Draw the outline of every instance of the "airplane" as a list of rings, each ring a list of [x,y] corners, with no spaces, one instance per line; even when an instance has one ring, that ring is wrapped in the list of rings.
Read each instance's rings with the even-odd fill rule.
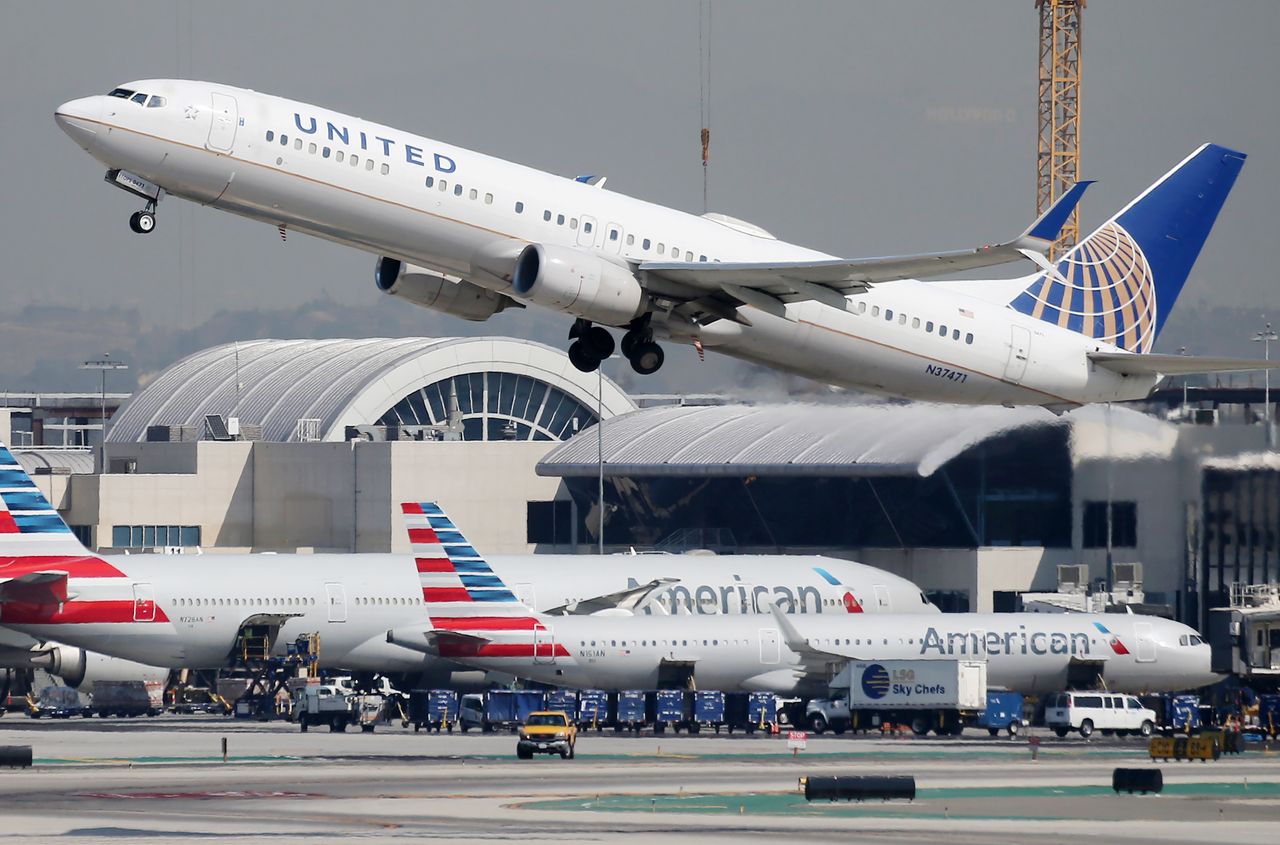
[[[973,249],[848,260],[786,242],[755,225],[721,214],[692,215],[604,189],[603,177],[566,178],[305,103],[217,83],[155,78],[59,105],[54,120],[74,141],[107,167],[106,180],[146,203],[129,221],[135,233],[154,231],[158,203],[169,194],[290,230],[319,237],[374,254],[377,289],[425,307],[479,322],[509,307],[541,306],[571,318],[569,356],[577,369],[592,372],[616,349],[610,328],[624,329],[619,348],[638,374],[660,369],[666,354],[655,338],[691,345],[840,386],[911,399],[968,404],[1042,405],[1057,409],[1088,403],[1144,398],[1167,375],[1274,368],[1280,363],[1150,353],[1245,159],[1244,153],[1205,143],[1052,265],[1045,256],[1089,183],[1077,183],[1017,238]],[[1038,265],[1034,274],[1007,280],[956,281],[941,276],[1025,259]]]
[[[157,667],[203,669],[225,667],[241,631],[248,625],[267,627],[274,638],[274,652],[284,654],[294,636],[321,634],[320,667],[377,673],[448,672],[436,658],[387,642],[387,630],[425,623],[423,571],[412,556],[385,554],[309,555],[96,555],[81,544],[8,449],[0,443],[0,627],[31,637],[37,644],[5,648],[0,637],[0,666],[37,666],[59,675],[82,671],[87,651]],[[499,572],[512,584],[512,598],[551,615],[636,613],[660,616],[769,613],[776,605],[799,614],[855,615],[894,612],[939,612],[910,581],[866,565],[817,556],[527,555],[494,559]]]
[[[657,616],[624,615],[553,617],[528,612],[437,504],[404,502],[402,510],[423,578],[428,623],[388,631],[387,640],[483,670],[499,671],[555,686],[612,690],[674,688],[763,691],[802,696],[825,695],[830,679],[851,660],[924,659],[974,659],[987,661],[989,685],[1027,693],[1042,693],[1067,687],[1073,668],[1093,670],[1109,690],[1134,693],[1198,688],[1221,679],[1210,668],[1210,648],[1192,628],[1172,620],[1131,614],[1002,614],[787,615],[775,607],[771,615]]]

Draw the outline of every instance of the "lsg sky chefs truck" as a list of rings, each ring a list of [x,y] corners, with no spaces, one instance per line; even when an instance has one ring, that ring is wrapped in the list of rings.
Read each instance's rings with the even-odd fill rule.
[[[986,662],[977,661],[935,660],[882,660],[878,661],[850,661],[833,679],[831,686],[837,700],[847,701],[850,727],[855,730],[879,729],[884,724],[909,725],[914,734],[923,735],[933,731],[940,735],[958,735],[966,724],[978,724],[979,715],[988,707]]]

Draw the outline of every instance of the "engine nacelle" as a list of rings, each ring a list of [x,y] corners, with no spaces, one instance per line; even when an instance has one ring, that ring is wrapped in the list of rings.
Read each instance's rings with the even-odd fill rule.
[[[400,297],[417,305],[473,321],[484,321],[514,303],[508,297],[455,277],[448,276],[428,269],[406,264],[396,259],[384,257],[378,259],[375,269],[375,284],[379,290],[390,295]]]
[[[111,657],[79,648],[60,644],[50,644],[43,651],[33,652],[32,665],[60,678],[69,686],[88,690],[95,681],[163,681],[168,678],[169,670]]]
[[[573,248],[543,244],[532,244],[525,247],[519,255],[512,278],[512,294],[531,303],[603,324],[617,326],[624,325],[640,314],[645,304],[645,295],[638,281],[631,272],[596,255]]]

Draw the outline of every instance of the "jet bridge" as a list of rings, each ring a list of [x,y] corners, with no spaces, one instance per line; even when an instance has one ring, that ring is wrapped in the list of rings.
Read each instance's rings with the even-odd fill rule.
[[[1231,584],[1229,607],[1210,609],[1208,617],[1208,639],[1211,649],[1211,671],[1236,675],[1256,687],[1277,688],[1280,684],[1280,584],[1247,585]]]

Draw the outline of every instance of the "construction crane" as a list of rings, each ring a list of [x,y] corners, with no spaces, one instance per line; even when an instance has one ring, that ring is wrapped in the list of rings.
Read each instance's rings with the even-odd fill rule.
[[[1038,215],[1047,209],[1079,179],[1079,151],[1081,59],[1081,19],[1088,0],[1034,0],[1039,13],[1039,69],[1037,177],[1036,207]],[[1079,238],[1078,210],[1073,211],[1051,253],[1051,258],[1071,248]]]

